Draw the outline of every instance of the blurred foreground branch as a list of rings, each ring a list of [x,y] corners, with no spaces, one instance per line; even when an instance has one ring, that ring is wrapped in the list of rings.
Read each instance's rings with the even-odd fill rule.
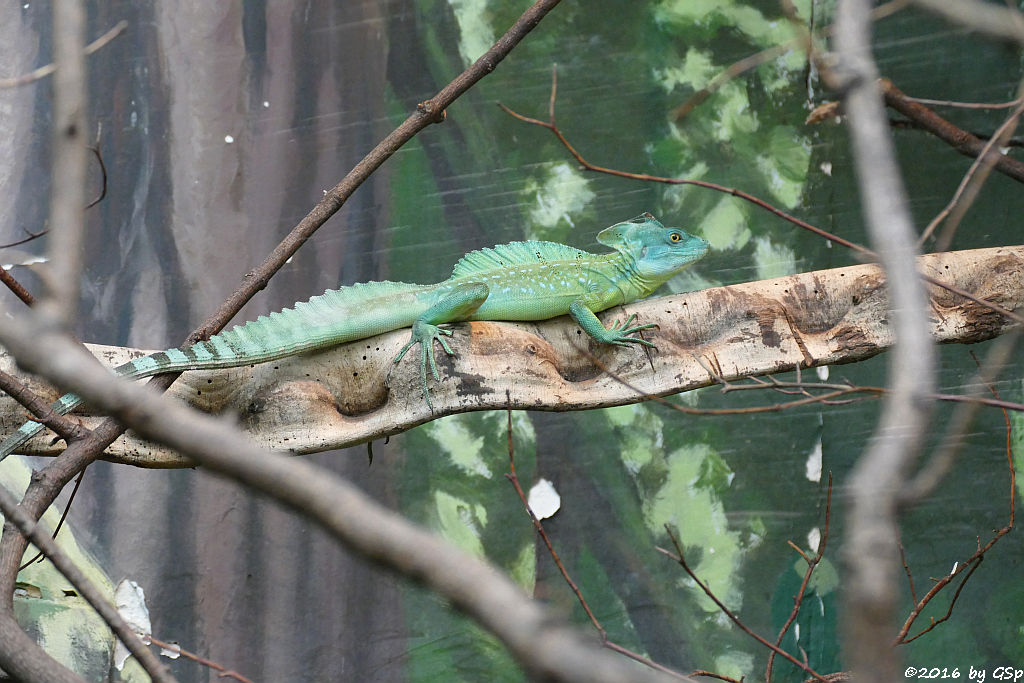
[[[248,444],[241,434],[218,419],[200,414],[137,385],[117,379],[91,361],[83,348],[30,315],[25,315],[0,330],[0,339],[24,364],[81,395],[138,432],[188,454],[196,464],[263,493],[313,521],[353,551],[430,588],[494,633],[533,676],[539,679],[573,681],[672,680],[654,672],[640,670],[601,649],[527,597],[520,587],[492,566],[461,551],[381,506],[342,478],[310,462],[264,451]]]
[[[921,446],[929,424],[932,402],[928,398],[935,386],[935,353],[929,331],[929,299],[915,269],[916,237],[891,138],[885,107],[871,50],[870,0],[842,0],[838,5],[835,26],[835,42],[838,59],[834,74],[842,86],[860,196],[871,246],[884,268],[891,299],[891,319],[896,342],[888,364],[888,383],[891,390],[867,450],[858,461],[850,479],[849,535],[843,549],[847,567],[845,586],[845,663],[863,683],[887,683],[899,677],[900,661],[888,641],[897,606],[896,578],[900,567],[896,544],[900,536],[898,517],[899,494]]]

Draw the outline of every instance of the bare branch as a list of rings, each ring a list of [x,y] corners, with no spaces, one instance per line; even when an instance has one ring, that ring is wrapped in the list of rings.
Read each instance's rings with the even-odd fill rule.
[[[997,3],[985,2],[978,0],[913,0],[918,6],[951,22],[982,33],[996,39],[1024,45],[1024,20],[1021,13],[1012,8],[1000,7]]]
[[[545,545],[549,554],[566,583],[587,615],[599,636],[604,647],[676,679],[696,683],[693,679],[677,672],[610,640],[606,630],[595,615],[578,585],[572,578],[557,552],[541,521],[530,506],[527,496],[521,485],[516,471],[512,424],[512,410],[507,408],[507,436],[509,460],[509,471],[505,476],[513,486],[537,533]]]
[[[217,678],[225,679],[229,678],[244,683],[253,683],[251,680],[232,670],[229,670],[216,662],[191,652],[182,648],[178,644],[164,642],[150,635],[145,635],[144,638],[147,642],[151,643],[165,650],[171,651],[179,655],[217,672]]]
[[[1024,112],[1023,101],[991,137],[965,174],[951,200],[928,225],[919,237],[919,245],[923,245],[941,222],[947,221],[942,234],[938,239],[935,246],[935,251],[947,251],[952,243],[953,235],[967,211],[973,203],[993,168],[1003,156],[1001,152],[991,151],[1006,144],[1016,130],[1020,117]]]
[[[190,456],[198,465],[259,491],[319,524],[339,541],[369,559],[428,586],[496,635],[535,678],[571,681],[673,680],[655,672],[636,669],[606,652],[529,599],[507,576],[479,559],[461,551],[385,509],[342,478],[309,462],[249,446],[240,433],[215,418],[202,415],[137,385],[117,379],[85,358],[88,352],[31,315],[21,315],[17,321],[0,329],[0,340],[30,367],[72,390],[146,436],[165,442]]]
[[[13,78],[0,79],[0,89],[11,88],[25,85],[32,83],[48,76],[55,72],[57,67],[55,63],[51,63],[38,68],[27,74]],[[126,30],[128,26],[128,21],[122,20],[94,41],[84,48],[84,54],[88,56],[99,50]]]
[[[408,339],[408,329],[256,367],[185,373],[171,393],[206,412],[246,415],[245,425],[251,440],[267,447],[304,453],[348,446],[402,431],[433,418],[462,411],[507,408],[506,390],[514,408],[576,410],[641,401],[648,395],[665,395],[756,375],[865,359],[886,350],[894,342],[891,326],[882,323],[890,306],[881,269],[873,265],[857,265],[652,299],[602,314],[607,323],[633,312],[661,327],[650,338],[659,348],[650,356],[626,350],[593,349],[591,358],[581,349],[577,323],[568,318],[532,323],[477,322],[453,326],[457,357],[441,359],[442,382],[432,385],[435,413],[428,411],[420,394],[418,369],[413,362],[394,365],[391,360]],[[988,302],[1019,309],[1024,303],[1024,246],[924,255],[917,269]],[[985,306],[937,288],[932,291],[931,337],[938,342],[975,342],[999,336],[1013,321]],[[107,450],[116,460],[149,467],[184,467],[189,462],[130,434]],[[0,432],[11,432],[23,422],[23,409],[0,395]],[[143,352],[138,350],[93,346],[104,365],[117,365]],[[848,387],[834,387],[830,395],[802,398],[803,404],[852,398],[858,393]],[[21,452],[53,455],[60,450],[42,436],[25,444]],[[0,352],[0,369],[16,373],[12,359]],[[95,419],[85,419],[87,427],[99,424]]]
[[[35,300],[31,293],[19,282],[2,266],[0,266],[0,281],[6,286],[24,303],[29,306],[33,305]]]
[[[68,329],[76,317],[82,262],[87,150],[85,143],[86,77],[84,50],[85,11],[80,0],[53,0],[54,53],[57,69],[52,83],[54,108],[51,199],[49,216],[51,227],[49,245],[49,268],[41,273],[47,289],[47,296],[39,305],[40,314],[54,316]]]
[[[175,679],[160,661],[158,656],[149,649],[98,588],[74,563],[60,548],[47,530],[38,522],[29,517],[19,505],[17,499],[4,487],[0,485],[0,510],[7,522],[16,526],[20,532],[42,551],[54,566],[75,588],[111,628],[119,640],[123,643],[153,680],[165,683],[173,683]],[[4,660],[4,667],[9,666],[9,660]],[[9,672],[18,676],[18,670]]]
[[[375,147],[333,188],[325,193],[324,197],[268,256],[262,264],[253,270],[242,284],[203,325],[189,337],[190,343],[202,339],[220,330],[255,293],[263,289],[271,277],[317,229],[341,208],[355,189],[404,144],[427,126],[444,121],[447,107],[477,82],[493,71],[517,44],[558,4],[560,0],[537,0],[498,41],[472,65],[429,100],[419,104],[416,111]]]
[[[221,329],[250,297],[264,287],[269,279],[314,231],[340,208],[352,191],[404,143],[429,124],[443,120],[445,107],[489,73],[560,0],[538,0],[489,51],[431,100],[419,106],[416,113],[383,141],[334,188],[289,235],[258,269],[252,273],[226,303],[188,338],[192,343]],[[112,420],[106,420],[95,429],[91,437],[75,443],[35,477],[21,504],[30,516],[39,515],[55,498],[63,486],[99,456],[125,429]],[[8,527],[0,540],[0,629],[4,634],[15,633],[10,638],[0,637],[1,642],[19,644],[17,653],[5,647],[5,655],[22,658],[29,649],[38,658],[50,661],[8,616],[18,564],[26,545],[23,537]],[[149,385],[166,389],[178,375],[155,377]],[[84,189],[74,209],[81,214],[84,198]],[[59,216],[51,211],[51,223],[56,229]],[[59,59],[58,75],[66,70]],[[65,205],[70,215],[72,208],[69,200]],[[49,681],[59,678],[42,676]]]
[[[775,642],[776,648],[781,648],[782,642],[790,627],[797,618],[813,573],[823,558],[830,532],[832,495],[833,491],[833,476],[829,471],[825,512],[824,528],[814,557],[810,557],[797,546],[790,541],[790,545],[801,555],[808,565],[797,593],[793,598],[794,606],[789,616],[781,628]],[[765,673],[765,681],[771,681],[776,650],[772,650],[769,655]]]
[[[651,182],[674,185],[689,185],[712,190],[737,197],[800,227],[867,256],[873,256],[867,248],[827,232],[777,208],[764,200],[741,190],[702,180],[656,176],[644,173],[634,173],[598,165],[590,162],[573,146],[555,122],[554,107],[557,88],[557,71],[553,70],[551,91],[549,99],[549,117],[547,122],[518,113],[499,101],[498,106],[509,115],[523,122],[550,130],[582,168],[588,171],[646,182]]]
[[[984,404],[982,401],[966,400],[958,405],[949,419],[946,433],[940,441],[935,453],[907,485],[901,494],[902,505],[909,505],[923,500],[941,481],[950,470],[962,446],[970,425],[977,413]],[[968,390],[968,395],[963,398],[980,398],[982,387],[989,386],[999,372],[1004,369],[1019,341],[1021,332],[1020,328],[1016,328],[992,344],[984,364],[973,378],[965,384],[966,387],[979,386],[973,391]]]
[[[665,549],[658,547],[658,551],[672,559],[680,565],[684,571],[715,604],[721,612],[746,634],[771,651],[787,660],[816,680],[823,681],[823,676],[817,672],[806,663],[796,659],[793,655],[768,641],[750,628],[717,597],[707,584],[700,579],[686,561],[681,543],[667,523],[665,529],[676,550],[675,554]]]
[[[906,116],[919,125],[954,148],[958,152],[973,159],[984,156],[995,169],[1020,182],[1024,182],[1024,163],[992,150],[992,145],[970,133],[961,129],[902,92],[889,79],[882,79],[880,84],[886,105]]]
[[[836,45],[839,58],[839,74],[847,88],[844,95],[860,193],[872,245],[885,270],[891,297],[891,314],[897,342],[889,361],[890,393],[870,446],[853,470],[850,485],[849,539],[844,550],[848,568],[845,627],[849,666],[859,681],[884,683],[900,677],[899,658],[886,640],[895,620],[897,574],[899,569],[897,508],[899,491],[920,447],[929,420],[931,403],[928,397],[934,390],[934,349],[928,331],[928,299],[915,269],[915,238],[902,180],[898,169],[870,45],[870,2],[866,0],[842,0],[837,8]]]

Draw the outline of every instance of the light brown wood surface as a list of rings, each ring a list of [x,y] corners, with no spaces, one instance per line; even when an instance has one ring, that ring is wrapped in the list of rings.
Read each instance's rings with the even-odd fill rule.
[[[730,379],[861,360],[886,350],[892,344],[884,279],[877,265],[857,265],[650,299],[600,314],[605,324],[637,312],[640,321],[657,323],[660,328],[644,332],[658,350],[597,346],[567,317],[534,323],[477,322],[454,325],[453,358],[436,350],[442,382],[430,382],[434,413],[427,408],[419,388],[419,364],[416,349],[397,367],[391,361],[410,335],[407,329],[305,355],[257,366],[183,374],[168,393],[206,412],[219,413],[241,425],[257,445],[305,454],[345,447],[394,434],[442,415],[485,409],[580,410],[642,401],[642,394],[667,395],[715,384],[714,374]],[[1018,313],[1024,302],[1024,245],[926,255],[919,259],[919,271]],[[932,334],[939,343],[971,343],[995,337],[1013,322],[983,305],[930,286]],[[181,467],[189,464],[174,453],[127,434],[107,450],[112,460],[150,467]],[[19,427],[26,411],[5,396],[0,396],[0,430],[4,435]],[[90,344],[90,349],[107,365],[119,364],[146,351]],[[23,450],[32,454],[55,454],[64,446],[47,433],[30,441]],[[0,369],[17,374],[13,361],[0,350]],[[57,391],[32,378],[32,387],[55,399]],[[89,426],[98,418],[86,416],[82,420]]]

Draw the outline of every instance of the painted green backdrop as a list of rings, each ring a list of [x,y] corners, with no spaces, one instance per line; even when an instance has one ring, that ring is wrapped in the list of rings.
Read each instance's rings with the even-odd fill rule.
[[[730,82],[677,125],[669,114],[731,63],[794,37],[776,2],[664,2],[573,3],[560,7],[504,66],[451,111],[446,126],[432,129],[399,160],[395,177],[392,271],[435,277],[434,260],[449,261],[478,244],[528,237],[558,240],[589,248],[596,229],[647,209],[710,240],[713,254],[669,285],[679,291],[855,263],[853,255],[731,196],[696,188],[647,184],[582,172],[547,131],[516,122],[490,104],[497,100],[524,114],[546,119],[552,64],[558,67],[557,121],[575,146],[593,163],[637,172],[702,179],[747,191],[851,240],[865,242],[849,153],[841,125],[804,125],[809,110],[830,97],[799,50],[774,59]],[[805,566],[786,541],[808,547],[808,535],[823,526],[825,485],[807,471],[816,454],[837,482],[829,549],[800,619],[800,647],[822,673],[840,668],[836,636],[844,483],[875,422],[879,404],[866,403],[759,415],[687,417],[653,404],[574,414],[517,414],[514,433],[520,474],[553,480],[562,496],[562,510],[547,524],[561,556],[612,639],[684,672],[696,667],[759,680],[767,652],[743,634],[656,547],[671,547],[663,525],[676,528],[698,573],[747,624],[772,639],[789,612]],[[504,415],[480,414],[445,418],[403,437],[402,507],[467,549],[486,555],[586,627],[587,619],[534,535],[502,473],[507,472]],[[990,410],[974,425],[958,467],[928,501],[908,514],[903,538],[919,589],[973,551],[976,537],[1006,522],[1008,505],[1003,415]],[[879,23],[876,40],[881,71],[909,93],[937,99],[1003,101],[1013,98],[1022,65],[1015,54],[910,11]],[[999,547],[966,590],[952,621],[906,648],[907,663],[954,669],[1022,659],[1024,608],[1019,599],[1020,545],[1010,540]],[[514,679],[501,651],[474,630],[463,631],[432,598],[408,590],[407,607],[420,627],[410,669],[425,681],[454,668],[466,681],[499,671]],[[455,27],[431,20],[442,3],[420,3],[424,44],[446,46],[423,54],[435,74],[449,73],[477,53],[514,15],[509,3],[454,3]],[[919,131],[896,132],[915,217],[923,225],[942,208],[970,162]],[[1022,193],[1011,181],[994,177],[960,232],[955,249],[1018,243]],[[708,389],[677,398],[691,407],[737,408],[783,400],[768,393],[741,396]],[[942,348],[941,387],[954,392],[976,370],[967,347]],[[830,368],[829,379],[872,385],[885,383],[884,356],[862,364]],[[1000,125],[1000,113],[953,112],[965,128],[985,132]],[[801,18],[827,25],[833,3],[797,3]],[[452,203],[443,182],[456,182],[466,224],[443,220]],[[1003,395],[1021,397],[1021,366],[1015,363],[998,384]],[[438,225],[428,246],[417,229],[425,219]],[[787,665],[778,665],[775,680],[803,680]],[[394,86],[401,112],[413,100]],[[936,618],[948,604],[948,597],[936,599]],[[454,180],[435,176],[443,166]],[[950,414],[942,405],[937,424]]]
[[[681,291],[856,263],[854,255],[737,199],[704,189],[658,185],[582,172],[547,131],[514,120],[496,106],[497,100],[526,115],[546,118],[553,65],[558,69],[558,122],[579,150],[594,163],[630,171],[701,179],[744,190],[850,240],[865,241],[845,129],[833,122],[805,126],[808,111],[832,97],[799,50],[775,57],[729,82],[680,122],[669,115],[732,63],[794,38],[776,0],[564,0],[497,70],[448,110],[446,123],[431,127],[387,162],[245,311],[249,318],[339,285],[369,279],[440,280],[467,250],[523,238],[551,239],[593,250],[598,230],[647,210],[710,241],[712,254],[668,285]],[[92,58],[90,115],[112,173],[110,198],[90,214],[81,338],[154,348],[176,345],[295,222],[383,135],[478,56],[530,4],[524,0],[363,0],[344,2],[89,2],[91,36],[126,17],[133,29]],[[803,566],[788,541],[806,549],[823,525],[826,488],[815,464],[836,477],[829,547],[800,617],[799,643],[786,642],[821,672],[837,670],[845,482],[875,423],[880,404],[871,402],[751,415],[692,417],[650,404],[581,413],[517,413],[512,417],[517,469],[524,484],[549,479],[561,496],[561,509],[545,524],[562,558],[612,641],[681,671],[702,668],[750,681],[762,678],[767,652],[739,631],[657,548],[671,546],[663,525],[675,528],[697,573],[748,626],[772,639],[791,605]],[[72,519],[113,577],[128,576],[145,588],[156,632],[258,680],[515,681],[523,676],[499,644],[429,595],[353,559],[299,519],[201,472],[138,472],[101,463],[90,469]],[[508,468],[505,413],[476,413],[442,419],[378,445],[370,468],[363,448],[309,456],[357,482],[388,505],[503,567],[532,593],[587,629],[590,624],[537,539],[504,473]],[[985,409],[972,427],[954,470],[928,500],[906,514],[902,540],[920,593],[1008,518],[1008,482],[1003,414]],[[952,101],[1011,100],[1022,72],[1018,54],[906,9],[876,24],[879,70],[909,94]],[[1024,665],[1024,596],[1019,579],[1024,552],[1013,535],[994,549],[964,591],[951,620],[904,649],[908,665],[943,667]],[[0,242],[45,221],[48,96],[41,90],[12,93],[20,119],[17,182],[0,211]],[[970,162],[922,132],[900,129],[894,134],[917,223],[923,226],[946,203]],[[1019,243],[1024,195],[1013,182],[994,174],[957,235],[954,249]],[[941,348],[941,390],[958,393],[970,379],[986,345]],[[0,24],[23,21],[24,52],[47,61],[48,8],[6,8]],[[672,399],[700,408],[739,408],[784,400],[770,393],[722,394],[714,387]],[[828,369],[828,380],[884,385],[886,357]],[[968,130],[991,133],[1003,119],[999,111],[942,110]],[[820,29],[831,21],[834,2],[796,1],[799,20]],[[1024,399],[1019,352],[996,384],[1003,398]],[[174,663],[179,680],[211,680],[193,664]],[[932,443],[940,441],[951,408],[941,405]],[[803,680],[780,662],[775,681]],[[941,596],[932,610],[939,617],[950,599]]]

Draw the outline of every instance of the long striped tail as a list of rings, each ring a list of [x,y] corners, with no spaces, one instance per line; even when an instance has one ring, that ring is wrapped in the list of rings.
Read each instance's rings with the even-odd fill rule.
[[[191,362],[185,353],[194,354],[193,347],[184,350],[174,349],[160,352],[125,363],[112,369],[113,373],[118,376],[131,379],[143,378],[166,372],[171,372],[190,369]],[[34,421],[28,421],[0,444],[0,463],[9,455],[15,452],[29,440],[43,430],[44,425]],[[50,405],[51,409],[59,415],[66,415],[82,404],[82,399],[73,393],[67,393]]]
[[[145,357],[133,360],[112,369],[114,375],[129,379],[139,379],[166,372],[173,372],[204,367],[218,367],[214,365],[197,365],[195,346],[183,350],[172,349],[155,353]],[[15,452],[29,440],[43,430],[44,425],[34,421],[28,421],[0,444],[0,463],[9,455]],[[82,404],[82,399],[73,393],[66,393],[50,405],[51,409],[59,415],[66,415]],[[242,364],[262,361],[245,359]],[[202,342],[209,345],[212,342]]]
[[[9,455],[16,451],[30,439],[44,429],[44,424],[32,421],[27,421],[15,432],[0,444],[0,463]],[[59,414],[63,415],[71,411],[81,403],[81,399],[74,394],[69,393],[63,396],[52,404],[51,408]]]
[[[112,369],[114,375],[128,379],[140,379],[163,373],[205,368],[230,367],[268,361],[301,351],[292,350],[294,345],[279,348],[277,353],[266,353],[228,357],[228,349],[222,340],[216,336],[185,349],[170,349],[133,360]],[[0,463],[45,428],[43,424],[33,421],[28,421],[0,444]],[[51,409],[59,415],[66,415],[82,404],[82,399],[73,393],[67,393],[50,405]]]
[[[293,355],[379,334],[410,325],[417,315],[428,307],[419,297],[436,286],[382,281],[358,284],[328,291],[307,301],[235,327],[184,349],[169,349],[130,361],[113,369],[115,375],[128,379],[138,379],[169,372],[233,367],[270,361]],[[29,420],[0,444],[0,462],[44,429],[42,424]],[[83,402],[76,394],[67,393],[50,406],[57,414],[68,414]]]

